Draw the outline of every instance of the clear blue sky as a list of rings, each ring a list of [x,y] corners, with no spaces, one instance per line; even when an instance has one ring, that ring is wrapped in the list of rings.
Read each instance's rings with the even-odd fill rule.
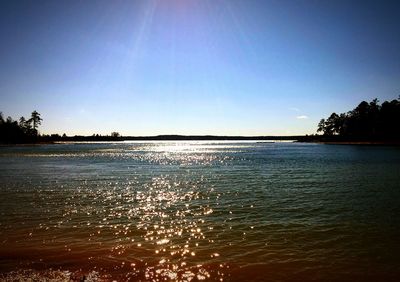
[[[318,121],[332,112],[345,112],[352,109],[362,100],[369,101],[376,97],[381,101],[396,99],[400,93],[400,1],[325,1],[190,0],[94,1],[11,1],[0,2],[0,111],[15,118],[26,117],[34,110],[38,110],[44,120],[40,129],[42,133],[91,134],[96,133],[107,134],[115,130],[124,135],[191,134],[246,135],[283,135],[315,133]]]

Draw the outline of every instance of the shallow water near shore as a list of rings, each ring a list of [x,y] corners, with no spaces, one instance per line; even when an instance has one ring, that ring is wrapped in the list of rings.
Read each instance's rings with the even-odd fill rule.
[[[17,277],[55,277],[60,280],[76,279],[103,280],[183,281],[212,280],[234,281],[251,280],[269,281],[318,280],[367,280],[394,281],[400,278],[400,246],[400,151],[399,147],[284,143],[192,141],[178,142],[65,143],[48,145],[0,148],[0,278],[5,280]]]

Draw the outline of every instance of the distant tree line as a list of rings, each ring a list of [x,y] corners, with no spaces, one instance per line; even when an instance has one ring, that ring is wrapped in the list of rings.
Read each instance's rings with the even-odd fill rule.
[[[114,132],[113,131],[111,135],[92,134],[94,135],[86,136],[80,135],[68,136],[64,133],[63,135],[56,134],[46,135],[41,135],[39,139],[41,143],[42,142],[72,142],[81,141],[85,142],[98,141],[122,141],[123,139],[119,133],[117,134],[119,135],[112,134],[117,132]]]
[[[322,132],[327,137],[338,137],[351,140],[400,140],[400,96],[399,99],[383,102],[380,106],[378,99],[375,99],[370,102],[363,101],[354,109],[346,113],[337,114],[333,113],[326,119],[322,119],[318,125],[318,132]]]
[[[33,111],[30,118],[21,117],[18,121],[13,119],[9,116],[5,119],[1,111],[0,114],[0,143],[5,144],[16,144],[44,142],[69,141],[115,141],[122,140],[121,135],[117,132],[113,132],[109,135],[103,136],[98,134],[94,134],[91,136],[81,136],[77,135],[73,136],[68,136],[64,133],[62,136],[58,134],[44,135],[46,134],[40,135],[38,131],[39,124],[40,126],[43,119],[42,119],[37,111]]]
[[[317,132],[322,132],[324,135],[288,136],[256,136],[252,137],[234,136],[191,136],[171,135],[127,137],[123,137],[117,132],[113,132],[109,135],[104,136],[97,134],[90,136],[69,136],[56,134],[46,135],[40,135],[38,131],[39,124],[41,126],[42,119],[37,111],[33,111],[29,119],[22,117],[17,121],[10,117],[4,118],[0,111],[0,143],[13,144],[62,141],[109,141],[132,140],[243,140],[247,139],[252,140],[286,140],[291,139],[305,142],[324,141],[378,141],[400,143],[400,95],[399,98],[391,101],[384,101],[381,106],[376,98],[370,102],[363,101],[354,109],[346,113],[337,114],[333,112],[327,119],[323,119],[319,122]]]

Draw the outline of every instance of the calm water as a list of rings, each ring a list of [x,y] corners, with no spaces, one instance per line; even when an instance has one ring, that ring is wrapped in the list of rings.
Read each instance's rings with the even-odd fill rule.
[[[372,146],[303,144],[297,143],[215,142],[136,142],[132,143],[82,143],[0,148],[0,279],[32,277],[39,280],[46,278],[77,279],[84,275],[90,280],[141,280],[158,281],[173,280],[194,281],[207,279],[228,281],[353,280],[387,281],[400,279],[400,148]]]

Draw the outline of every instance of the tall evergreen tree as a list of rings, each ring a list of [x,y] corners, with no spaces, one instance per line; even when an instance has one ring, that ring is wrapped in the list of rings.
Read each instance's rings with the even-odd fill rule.
[[[40,124],[41,124],[42,118],[41,118],[39,113],[35,110],[36,111],[33,111],[31,115],[31,119],[28,120],[32,123],[33,132],[34,130],[36,136],[38,133],[37,129]]]

